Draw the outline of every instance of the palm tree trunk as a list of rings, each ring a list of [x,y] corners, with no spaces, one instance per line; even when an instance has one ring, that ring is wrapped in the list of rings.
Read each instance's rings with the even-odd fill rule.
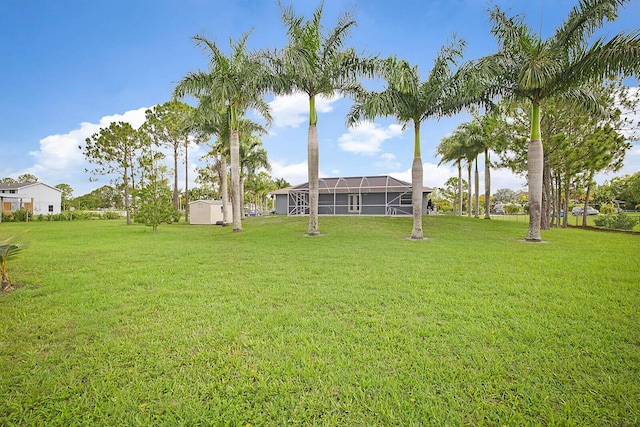
[[[475,205],[475,211],[474,216],[475,218],[479,218],[479,208],[480,210],[479,203],[479,180],[478,163],[478,159],[476,155],[475,164],[475,173],[474,177],[475,183],[475,202],[474,207]]]
[[[534,102],[532,106],[532,120],[531,137],[528,146],[528,153],[527,162],[528,166],[529,200],[529,227],[525,240],[531,242],[541,242],[540,226],[542,197],[543,165],[543,147],[540,132],[540,103]]]
[[[244,186],[245,182],[245,178],[240,173],[240,192],[239,190],[240,198],[240,206],[242,207],[242,211],[244,214],[245,198],[245,191]]]
[[[242,210],[240,192],[239,149],[239,134],[238,130],[231,130],[230,146],[231,168],[231,181],[232,203],[232,232],[242,232]]]
[[[485,175],[484,179],[485,185],[485,214],[484,219],[491,219],[490,214],[490,194],[491,190],[490,179],[490,167],[489,154],[488,149],[485,149]]]
[[[12,289],[12,286],[8,276],[4,270],[5,269],[3,269],[1,277],[1,290],[4,292],[8,291]]]
[[[458,211],[457,213],[460,217],[462,214],[463,194],[462,191],[462,171],[461,160],[458,160],[457,165],[458,163],[458,205],[457,209]]]
[[[188,172],[189,168],[188,159],[188,135],[185,138],[185,222],[189,224],[189,203]]]
[[[421,159],[420,134],[420,120],[414,120],[414,158],[412,166],[412,200],[413,226],[411,235],[411,239],[420,240],[424,238],[422,224],[422,208],[423,186],[423,165]]]
[[[412,194],[413,216],[413,226],[411,235],[411,239],[420,240],[424,238],[422,224],[422,206],[423,184],[423,166],[420,156],[413,159],[412,170]]]
[[[309,222],[307,235],[312,236],[319,235],[318,214],[318,199],[319,195],[318,190],[319,182],[319,153],[317,127],[315,124],[310,124],[308,131],[308,172],[309,184]]]
[[[467,205],[467,215],[470,219],[472,215],[471,209],[472,211],[472,192],[471,188],[472,182],[472,167],[473,165],[471,161],[467,161],[468,177],[468,184]]]
[[[221,154],[219,164],[217,167],[217,171],[220,183],[220,196],[222,200],[223,212],[223,226],[227,226],[230,222],[230,218],[229,213],[230,212],[229,203],[227,177],[227,166],[226,155]]]
[[[554,208],[555,216],[556,222],[555,220],[555,225],[551,224],[556,228],[560,228],[561,224],[562,212],[563,208],[562,207],[561,193],[562,179],[561,175],[558,171],[555,175],[554,198]]]

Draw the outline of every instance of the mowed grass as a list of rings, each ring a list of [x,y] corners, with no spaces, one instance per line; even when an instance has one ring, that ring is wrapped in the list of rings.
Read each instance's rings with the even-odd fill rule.
[[[519,214],[515,215],[492,215],[492,219],[498,220],[509,221],[523,222],[528,223],[529,219],[529,216],[525,214]],[[575,216],[569,213],[568,222],[569,227],[578,227],[582,226],[583,218],[582,216]],[[587,216],[587,227],[597,227],[594,220],[599,217],[593,215],[591,216]],[[624,213],[632,218],[640,219],[640,213],[636,212]],[[640,232],[640,224],[636,224],[631,231]]]
[[[429,216],[424,218],[425,241],[410,241],[411,218],[320,217],[321,237],[305,237],[307,218],[252,218],[244,221],[244,233],[232,234],[229,228],[179,224],[161,227],[155,236],[150,228],[113,221],[1,224],[0,239],[28,230],[29,249],[8,265],[17,290],[0,298],[0,425],[163,425],[267,426],[570,425],[635,426],[640,424],[640,236],[574,229],[543,231],[544,244],[525,243],[526,223]]]

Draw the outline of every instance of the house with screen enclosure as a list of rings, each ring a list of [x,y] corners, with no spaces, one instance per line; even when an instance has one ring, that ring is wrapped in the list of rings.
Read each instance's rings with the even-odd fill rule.
[[[318,214],[323,215],[413,215],[412,184],[386,175],[376,176],[320,178],[319,183]],[[298,185],[274,191],[269,194],[275,198],[275,213],[290,215],[309,215],[309,187],[307,182]],[[432,188],[422,187],[422,212],[427,214],[427,203],[428,195],[432,192]]]
[[[62,191],[56,188],[41,182],[31,182],[27,183],[20,183],[0,184],[0,207],[3,213],[9,214],[19,210],[25,210],[35,215],[43,214],[46,215],[60,214],[61,210]]]

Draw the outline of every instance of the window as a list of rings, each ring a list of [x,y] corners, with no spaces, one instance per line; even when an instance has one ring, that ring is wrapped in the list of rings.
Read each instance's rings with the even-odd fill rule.
[[[412,193],[405,193],[400,195],[400,205],[412,205]]]
[[[48,212],[52,213],[54,210],[54,206],[52,205],[48,205]]]
[[[348,212],[353,213],[351,212],[359,213],[361,208],[360,203],[360,194],[349,194],[348,197]]]
[[[16,190],[9,190],[10,195],[11,194],[15,194],[16,192]]]

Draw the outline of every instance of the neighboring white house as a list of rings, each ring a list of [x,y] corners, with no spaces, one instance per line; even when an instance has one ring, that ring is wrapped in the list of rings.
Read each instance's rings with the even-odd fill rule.
[[[38,215],[42,214],[47,215],[61,213],[62,191],[56,188],[41,182],[0,184],[0,205],[3,213],[11,213],[23,209],[30,212],[34,215]]]
[[[190,220],[190,224],[195,225],[222,225],[223,221],[223,202],[220,200],[198,200],[189,203]],[[229,219],[233,218],[230,211],[229,215]],[[229,203],[229,209],[231,209],[231,203]]]

